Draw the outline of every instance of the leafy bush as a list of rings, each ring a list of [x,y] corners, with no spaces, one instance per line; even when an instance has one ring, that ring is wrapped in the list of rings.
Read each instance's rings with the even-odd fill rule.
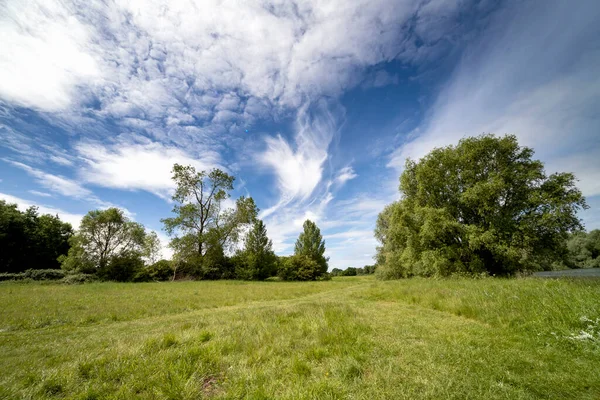
[[[25,278],[24,275],[24,273],[0,273],[0,281],[19,280],[21,280]]]
[[[323,276],[322,268],[321,265],[309,257],[304,255],[294,255],[284,259],[280,266],[278,273],[279,277],[283,280],[290,281],[305,281],[316,280]]]
[[[144,269],[149,276],[150,280],[159,281],[167,281],[173,277],[173,269],[170,261],[162,259],[164,260],[160,260]]]
[[[26,270],[26,271],[18,273],[4,273],[0,274],[0,281],[11,280],[20,280],[29,279],[38,281],[49,280],[59,280],[65,277],[65,272],[61,270],[55,269],[45,269],[41,270],[31,269]]]
[[[69,284],[80,284],[92,282],[97,281],[98,279],[95,275],[91,274],[67,274],[61,281],[62,283]]]
[[[143,270],[143,261],[138,254],[127,254],[119,256],[113,257],[106,267],[98,268],[98,277],[103,280],[126,282],[132,281],[139,271]]]
[[[25,278],[29,278],[33,280],[59,280],[65,278],[65,271],[58,269],[43,269],[39,270],[33,269],[28,269],[23,273]]]

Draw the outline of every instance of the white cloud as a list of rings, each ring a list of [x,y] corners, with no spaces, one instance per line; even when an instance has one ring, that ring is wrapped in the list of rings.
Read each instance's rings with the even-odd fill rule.
[[[88,202],[101,209],[105,209],[113,207],[120,208],[129,218],[133,218],[136,214],[126,208],[103,200],[97,197],[93,192],[86,188],[76,181],[65,177],[48,173],[19,162],[8,160],[5,161],[17,167],[22,169],[35,178],[38,183],[52,192],[68,197]],[[40,196],[52,196],[50,194],[29,190],[30,193]]]
[[[45,192],[42,192],[34,190],[29,190],[28,192],[36,196],[43,197],[54,197],[50,194]]]
[[[79,172],[81,179],[88,183],[94,184],[105,187],[130,190],[145,190],[166,199],[174,189],[174,184],[171,178],[171,171],[174,164],[192,165],[199,171],[219,167],[219,154],[212,152],[206,152],[198,154],[197,158],[193,158],[185,152],[177,148],[164,146],[155,142],[138,143],[126,142],[121,142],[111,145],[106,145],[96,142],[81,142],[74,147],[84,163]]]
[[[82,218],[83,218],[83,215],[71,213],[66,211],[49,206],[39,205],[33,202],[21,198],[6,194],[0,192],[0,199],[4,200],[9,203],[16,203],[21,211],[23,211],[32,206],[37,206],[40,214],[45,214],[58,215],[60,219],[71,224],[75,230],[78,228]]]
[[[189,116],[219,115],[219,120],[232,119],[218,111],[253,112],[254,108],[244,106],[256,100],[280,107],[296,107],[324,96],[336,97],[362,80],[361,73],[367,67],[398,58],[410,61],[415,57],[415,41],[421,43],[420,51],[425,52],[439,40],[439,35],[430,39],[428,32],[445,20],[444,29],[437,28],[437,32],[453,29],[454,13],[461,6],[453,1],[444,1],[444,8],[433,8],[428,0],[335,0],[324,2],[318,0],[245,2],[224,2],[217,0],[149,0],[104,2],[97,0],[87,1],[84,6],[51,0],[33,0],[26,4],[17,0],[8,0],[0,14],[0,27],[3,39],[3,51],[0,55],[0,97],[15,103],[48,111],[70,110],[95,102],[102,115],[148,119],[163,118],[165,124],[190,123]],[[374,79],[375,86],[395,82],[381,70]],[[179,117],[170,116],[170,109],[180,109]],[[415,24],[420,29],[405,29],[407,23]]]
[[[358,175],[356,174],[351,166],[348,166],[341,169],[335,179],[339,184],[344,184],[344,183],[357,177]]]
[[[90,29],[80,22],[72,10],[67,9],[62,2],[49,0],[34,3],[30,2],[11,1],[3,3],[0,15],[0,37],[2,37],[2,52],[0,52],[0,97],[10,100],[20,105],[53,111],[61,109],[69,105],[77,85],[90,82],[101,74],[94,59],[89,53]]]
[[[74,181],[65,177],[51,174],[29,166],[20,162],[5,160],[7,162],[15,166],[24,170],[29,174],[34,177],[39,184],[51,191],[62,195],[79,199],[84,199],[92,197],[92,192]]]
[[[258,156],[258,162],[273,169],[277,179],[277,183],[280,193],[280,200],[276,205],[262,213],[265,217],[282,206],[287,205],[296,200],[305,201],[312,195],[315,189],[322,179],[323,173],[323,166],[328,157],[328,147],[337,131],[342,112],[333,108],[323,101],[316,104],[313,109],[306,105],[299,110],[296,122],[294,142],[294,148],[280,135],[275,138],[268,137],[266,141],[267,147],[265,151]]]
[[[528,3],[522,7],[510,3],[496,15],[486,33],[468,48],[460,64],[433,106],[428,121],[413,133],[414,137],[395,151],[389,165],[401,170],[407,156],[417,160],[435,147],[456,143],[462,137],[491,132],[496,134],[515,133],[521,144],[533,147],[538,157],[547,164],[550,173],[558,169],[574,172],[581,180],[581,186],[586,196],[600,193],[597,181],[600,173],[600,138],[597,134],[597,106],[600,102],[600,77],[597,73],[597,67],[600,62],[600,46],[597,40],[600,34],[600,9],[594,1],[584,1],[573,7],[561,0],[540,3]]]

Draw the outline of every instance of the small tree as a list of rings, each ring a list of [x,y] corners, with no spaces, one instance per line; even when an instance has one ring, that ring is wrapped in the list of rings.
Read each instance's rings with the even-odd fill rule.
[[[276,274],[276,264],[277,260],[272,248],[272,241],[268,238],[266,228],[262,220],[257,219],[254,223],[252,228],[248,233],[245,239],[245,246],[241,254],[242,263],[236,267],[236,274],[240,279],[255,280],[263,280]]]
[[[317,263],[320,268],[321,274],[327,273],[328,267],[328,259],[324,256],[325,250],[325,242],[322,237],[320,230],[315,223],[309,220],[306,220],[303,225],[303,231],[298,238],[295,245],[295,255],[303,255],[308,257]]]
[[[94,210],[83,216],[78,233],[71,238],[71,248],[67,256],[61,260],[64,269],[80,272],[97,272],[101,271],[105,278],[111,279],[105,271],[114,259],[115,270],[121,271],[126,269],[123,264],[129,260],[140,258],[144,248],[146,234],[144,227],[140,224],[129,220],[120,209],[114,208],[103,210]]]
[[[172,210],[176,217],[162,219],[166,231],[172,238],[170,245],[175,250],[175,256],[179,264],[192,265],[189,272],[201,277],[218,276],[215,270],[220,264],[226,250],[232,249],[237,242],[245,225],[253,222],[256,217],[258,210],[252,198],[241,197],[236,201],[235,208],[223,209],[223,201],[230,197],[229,193],[233,188],[234,177],[218,169],[214,169],[209,172],[197,172],[193,166],[183,166],[176,163],[173,168],[173,179],[176,185],[176,189],[172,198],[176,204]]]

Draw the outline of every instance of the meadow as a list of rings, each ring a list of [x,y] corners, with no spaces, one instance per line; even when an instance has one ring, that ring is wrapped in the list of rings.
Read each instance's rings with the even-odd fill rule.
[[[0,282],[0,398],[147,399],[482,399],[600,399],[600,279],[561,280],[528,278],[514,279],[417,279],[379,282],[371,277],[345,277],[321,282],[273,282],[197,281],[150,283],[96,283],[77,285]]]

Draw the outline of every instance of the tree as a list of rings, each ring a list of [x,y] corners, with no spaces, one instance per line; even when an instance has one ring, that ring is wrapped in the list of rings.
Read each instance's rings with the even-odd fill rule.
[[[583,195],[575,185],[575,177],[569,173],[558,173],[547,176],[540,161],[532,159],[533,149],[519,146],[515,136],[484,135],[461,140],[458,145],[435,149],[418,162],[407,160],[399,182],[402,199],[387,206],[378,217],[374,236],[381,242],[376,258],[381,277],[398,278],[419,275],[448,275],[456,272],[504,275],[524,270],[550,269],[552,263],[566,255],[566,239],[569,233],[582,229],[576,211],[587,207]]]
[[[276,264],[277,260],[272,248],[272,241],[268,238],[266,228],[262,220],[257,219],[254,223],[252,228],[248,233],[245,239],[245,246],[241,254],[242,261],[236,269],[236,274],[240,279],[255,280],[263,280],[275,275],[276,271]]]
[[[328,271],[328,259],[324,256],[325,248],[325,242],[322,237],[320,230],[315,223],[309,220],[306,220],[303,225],[303,231],[298,238],[295,245],[295,255],[303,255],[308,257],[315,261],[320,266],[320,270],[323,275]]]
[[[157,262],[160,258],[162,254],[162,246],[159,238],[157,233],[151,230],[146,236],[144,241],[143,252],[143,257],[146,264],[151,265]]]
[[[106,268],[121,271],[126,270],[125,263],[129,262],[138,265],[137,259],[141,259],[144,248],[146,235],[144,227],[140,224],[132,221],[124,215],[122,210],[115,208],[111,208],[104,210],[94,210],[89,212],[83,217],[77,234],[71,238],[71,247],[67,257],[62,259],[63,268],[80,272],[98,272],[109,280],[110,273],[103,273]],[[119,278],[124,274],[119,271]]]
[[[170,245],[174,250],[178,264],[185,264],[192,265],[192,273],[202,277],[210,277],[220,275],[214,270],[220,266],[224,257],[224,251],[234,248],[245,225],[253,222],[256,217],[258,210],[252,198],[240,197],[235,204],[235,208],[223,209],[223,202],[230,197],[229,192],[233,190],[234,177],[218,169],[214,169],[209,172],[197,172],[193,166],[183,166],[176,163],[173,168],[173,179],[176,185],[176,189],[172,198],[176,204],[172,210],[176,217],[162,219],[166,231],[172,238]]]
[[[60,266],[57,260],[58,257],[67,253],[69,249],[69,238],[74,234],[71,225],[62,221],[57,216],[47,215],[39,215],[36,206],[29,207],[25,212],[19,211],[16,204],[10,204],[0,199],[0,272],[20,272],[29,269],[54,269]]]

